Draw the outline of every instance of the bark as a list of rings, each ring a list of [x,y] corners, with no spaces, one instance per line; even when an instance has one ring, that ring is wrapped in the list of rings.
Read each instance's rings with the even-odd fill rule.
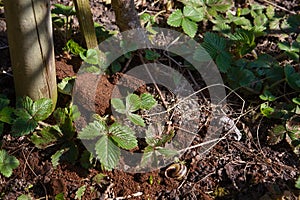
[[[5,0],[5,13],[7,24],[8,39],[13,72],[16,94],[18,96],[28,96],[35,100],[42,98],[52,98],[54,106],[56,104],[57,96],[57,90],[53,42],[50,9],[50,0]]]
[[[91,9],[89,4],[89,0],[74,0],[74,2],[76,10],[76,14],[79,20],[80,28],[85,40],[87,48],[89,49],[96,48],[98,45],[94,25],[92,18],[92,16]]]
[[[112,0],[112,2],[111,3],[115,13],[116,19],[116,23],[120,29],[121,32],[128,30],[133,29],[141,28],[141,25],[138,14],[135,8],[134,4],[134,0]]]

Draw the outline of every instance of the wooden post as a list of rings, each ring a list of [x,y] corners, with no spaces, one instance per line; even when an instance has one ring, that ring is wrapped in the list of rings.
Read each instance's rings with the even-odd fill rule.
[[[17,97],[18,96],[28,96],[35,100],[42,98],[51,98],[55,106],[57,99],[57,90],[55,66],[54,51],[50,10],[50,0],[4,0],[5,11],[5,15],[7,23],[8,40],[12,65],[15,87]]]
[[[76,10],[76,14],[79,20],[80,28],[85,40],[87,48],[90,49],[92,49],[98,47],[98,44],[95,31],[94,25],[92,17],[91,9],[89,4],[89,0],[74,0],[74,2]]]

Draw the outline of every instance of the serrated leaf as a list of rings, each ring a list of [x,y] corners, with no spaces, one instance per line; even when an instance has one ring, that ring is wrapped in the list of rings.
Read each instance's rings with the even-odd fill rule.
[[[13,169],[17,168],[19,166],[19,162],[18,159],[13,156],[11,156],[4,150],[0,150],[0,173],[2,174],[6,177],[10,177],[12,175]]]
[[[129,150],[134,148],[137,147],[138,144],[135,135],[134,131],[129,128],[130,127],[119,125],[121,124],[115,123],[111,125],[109,129],[110,134],[112,134],[111,137],[118,145],[120,147],[124,149]]]
[[[88,49],[85,54],[85,55],[82,53],[79,54],[83,61],[90,64],[95,65],[99,64],[99,57],[98,52],[100,52],[95,49]]]
[[[60,193],[55,196],[55,200],[65,200],[64,195],[63,193]]]
[[[151,146],[147,146],[144,150],[141,161],[141,167],[146,167],[146,166],[151,168],[152,167],[157,167],[157,162],[158,162],[156,153],[155,148]]]
[[[81,139],[86,140],[90,140],[94,139],[99,136],[105,135],[107,132],[107,130],[105,122],[101,121],[97,121],[95,120],[94,122],[90,123],[78,133],[78,138]]]
[[[70,95],[72,95],[73,85],[74,87],[75,79],[77,77],[67,77],[65,78],[61,81],[61,82],[57,84],[58,88],[58,91],[63,94]]]
[[[0,122],[4,122],[10,124],[12,124],[13,120],[12,115],[14,111],[13,108],[9,107],[5,107],[1,109],[0,112]]]
[[[157,103],[157,102],[151,94],[147,93],[144,93],[140,96],[141,100],[140,109],[144,109],[148,110],[154,107]]]
[[[182,23],[182,27],[185,33],[192,38],[194,37],[197,31],[198,27],[196,23],[186,18],[183,18]]]
[[[161,55],[157,53],[157,52],[146,49],[145,52],[145,57],[147,60],[152,61],[158,59],[160,56]]]
[[[193,55],[193,59],[197,61],[202,62],[211,61],[212,59],[208,52],[201,46],[199,46],[195,51]]]
[[[75,199],[77,199],[81,200],[81,199],[83,196],[85,192],[86,188],[86,186],[84,185],[79,188],[78,189],[75,194],[76,194]]]
[[[120,149],[110,138],[105,135],[98,140],[95,146],[95,150],[97,155],[97,158],[99,158],[102,165],[106,170],[111,170],[114,168],[115,168],[119,161],[120,155]]]
[[[296,90],[300,90],[300,73],[296,72],[295,71],[293,67],[293,66],[288,65],[284,67],[285,77],[286,75],[286,80],[289,86],[294,89]]]
[[[259,96],[260,98],[261,99],[265,101],[273,101],[277,98],[268,90],[266,90],[263,92],[264,93]]]
[[[30,115],[32,115],[33,107],[33,103],[34,103],[33,101],[30,97],[26,96],[27,97],[19,98],[17,101],[17,106],[15,107],[22,109],[22,108],[27,111]],[[18,114],[17,116],[19,116]]]
[[[224,73],[228,71],[228,70],[231,66],[231,57],[229,53],[225,52],[223,52],[223,53],[217,56],[216,59],[216,63],[220,71]]]
[[[34,143],[36,147],[41,149],[46,147],[48,145],[56,141],[59,137],[59,136],[56,131],[58,131],[52,127],[49,126],[44,128],[39,132],[35,132],[30,138],[31,142],[33,142]]]
[[[183,18],[183,15],[181,11],[182,10],[176,9],[169,17],[167,21],[167,24],[174,27],[178,27],[181,26]]]
[[[33,107],[32,113],[33,117],[36,121],[42,121],[48,118],[52,112],[53,104],[51,99],[46,98],[42,98],[34,102]]]
[[[212,9],[216,11],[222,12],[226,12],[226,11],[230,10],[230,9],[233,5],[232,1],[230,0],[214,1],[214,0],[212,1],[208,0],[207,3],[211,8]],[[214,16],[213,14],[212,16]]]
[[[68,40],[68,41],[66,45],[63,49],[64,50],[70,52],[75,55],[79,55],[80,53],[84,53],[86,50],[73,40],[72,39]]]
[[[79,110],[77,105],[72,105],[70,109],[71,113],[70,111],[71,116],[70,116],[72,121],[73,121],[77,120],[80,116],[81,114]]]
[[[266,103],[264,103],[260,105],[260,110],[262,114],[268,118],[272,117],[271,116],[275,111],[275,109],[267,105],[269,104]]]
[[[145,124],[143,118],[139,115],[131,113],[130,112],[127,116],[129,120],[135,124],[140,126],[145,127]]]
[[[167,157],[171,157],[179,154],[178,153],[176,150],[174,150],[162,147],[157,147],[156,150],[163,156],[169,158]]]
[[[21,195],[16,199],[19,200],[32,200],[32,198],[30,196],[22,194],[23,195]]]
[[[15,136],[21,136],[26,135],[32,132],[38,125],[38,123],[29,115],[26,116],[26,115],[22,117],[24,118],[18,118],[13,122],[12,131],[12,135]]]
[[[199,21],[203,20],[203,8],[195,8],[191,6],[185,6],[183,10],[183,14],[185,18],[186,17],[195,22],[199,22]]]
[[[51,156],[51,162],[53,166],[54,169],[56,169],[56,168],[59,164],[60,159],[62,155],[65,151],[65,149],[60,149],[62,150],[59,150],[54,154]]]
[[[275,9],[272,5],[268,5],[270,6],[267,6],[266,10],[266,14],[269,19],[272,19],[275,15]]]
[[[117,112],[122,113],[120,114],[125,114],[126,112],[126,108],[122,100],[118,98],[112,98],[111,100],[111,104]]]
[[[73,6],[66,6],[62,4],[53,4],[55,8],[51,10],[51,13],[58,14],[58,15],[61,14],[66,16],[70,16],[75,14],[75,10]]]
[[[129,94],[126,98],[126,110],[129,112],[134,112],[140,109],[141,100],[139,96],[135,94]]]

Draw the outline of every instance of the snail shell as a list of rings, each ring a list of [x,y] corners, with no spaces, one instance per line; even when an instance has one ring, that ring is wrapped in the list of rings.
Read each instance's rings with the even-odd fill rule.
[[[180,163],[175,163],[171,165],[165,170],[165,175],[167,178],[171,178],[179,180],[183,179],[187,174],[188,171],[186,166],[184,164]]]

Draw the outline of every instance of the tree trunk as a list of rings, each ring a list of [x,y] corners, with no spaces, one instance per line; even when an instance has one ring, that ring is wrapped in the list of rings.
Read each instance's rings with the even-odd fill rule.
[[[91,9],[89,4],[89,0],[74,0],[74,2],[76,10],[76,14],[79,20],[80,28],[85,40],[87,48],[90,49],[96,48],[98,45],[93,21],[92,16]]]
[[[112,2],[111,3],[115,13],[116,17],[116,22],[121,32],[128,30],[133,29],[141,28],[141,25],[138,14],[135,8],[134,4],[134,0],[112,0]]]
[[[7,24],[8,39],[13,71],[16,95],[20,97],[24,96],[28,96],[35,100],[42,98],[51,98],[54,106],[56,104],[57,96],[57,91],[55,65],[51,18],[50,17],[50,0],[4,0],[5,9],[5,13]]]

